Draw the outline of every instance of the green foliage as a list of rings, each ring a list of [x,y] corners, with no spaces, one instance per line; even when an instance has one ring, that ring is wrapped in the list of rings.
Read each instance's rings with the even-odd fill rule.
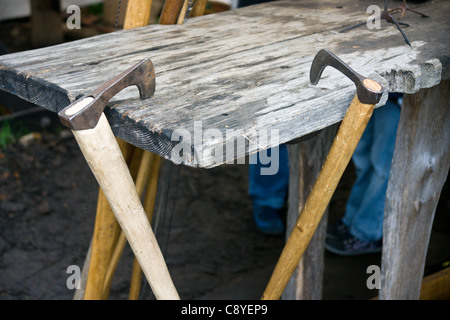
[[[97,4],[93,4],[88,6],[87,9],[88,13],[96,15],[101,15],[103,12],[103,3],[99,3]]]
[[[13,143],[15,140],[15,138],[10,125],[8,121],[4,121],[6,122],[3,122],[0,128],[0,150],[5,151],[10,143]]]

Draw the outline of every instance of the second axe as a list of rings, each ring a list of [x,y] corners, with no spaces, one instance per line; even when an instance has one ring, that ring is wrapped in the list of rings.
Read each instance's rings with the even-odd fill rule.
[[[323,49],[318,52],[313,61],[310,72],[310,80],[313,85],[317,84],[325,67],[330,66],[340,71],[356,84],[357,92],[350,105],[342,122],[329,152],[326,160],[286,243],[272,275],[262,297],[263,300],[275,300],[280,298],[288,282],[300,261],[326,209],[364,131],[371,117],[375,106],[379,101],[383,92],[382,86],[377,82],[361,75],[353,70],[341,60],[328,50]]]

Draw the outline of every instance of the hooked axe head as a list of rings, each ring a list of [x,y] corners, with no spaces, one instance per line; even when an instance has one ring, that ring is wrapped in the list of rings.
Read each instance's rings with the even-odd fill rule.
[[[340,71],[356,84],[358,98],[361,103],[375,105],[381,98],[383,91],[383,87],[377,82],[361,75],[357,73],[330,51],[326,49],[321,49],[316,55],[312,63],[310,71],[310,80],[313,85],[317,84],[325,67],[330,66]]]
[[[155,73],[151,60],[146,58],[140,62],[103,85],[92,92],[78,99],[58,113],[59,118],[64,125],[74,130],[80,130],[91,129],[95,127],[107,103],[112,97],[125,88],[132,85],[136,85],[139,90],[140,98],[145,99],[151,97],[155,91]]]

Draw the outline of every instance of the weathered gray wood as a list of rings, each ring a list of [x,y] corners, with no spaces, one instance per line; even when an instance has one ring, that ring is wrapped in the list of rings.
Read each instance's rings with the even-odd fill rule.
[[[287,237],[297,221],[298,217],[324,163],[327,155],[337,131],[337,126],[331,126],[324,129],[316,136],[299,144],[291,145],[288,146],[289,154],[289,195],[288,200],[287,233]],[[282,298],[286,300],[320,300],[322,298],[324,263],[324,246],[328,214],[328,209],[327,209],[309,245],[302,258],[296,271],[295,271],[284,292]]]
[[[407,20],[412,27],[405,30],[412,43],[412,48],[408,47],[394,26],[383,22],[380,30],[370,30],[364,27],[344,33],[337,33],[341,28],[366,19],[366,8],[372,1],[343,0],[338,3],[321,0],[307,0],[296,2],[279,1],[191,19],[183,25],[165,26],[155,25],[98,36],[48,48],[0,57],[0,88],[53,111],[59,111],[81,95],[87,93],[143,58],[150,58],[155,65],[157,86],[154,97],[143,101],[139,99],[135,88],[127,89],[115,98],[105,112],[117,137],[169,159],[174,146],[179,143],[170,139],[175,129],[185,128],[191,135],[190,145],[195,153],[184,164],[209,168],[224,163],[226,159],[217,159],[214,152],[230,141],[240,138],[245,139],[247,154],[272,146],[270,142],[257,141],[259,132],[278,128],[283,143],[338,122],[344,117],[345,110],[354,94],[354,85],[337,71],[326,69],[318,86],[310,86],[308,74],[311,62],[318,50],[327,47],[361,74],[373,77],[385,85],[387,90],[414,93],[421,88],[430,87],[449,77],[448,65],[449,51],[447,38],[450,28],[448,17],[450,1],[434,1],[420,9],[432,19],[423,19],[409,14]],[[218,129],[223,138],[194,143],[194,121],[201,121],[203,130]],[[226,136],[227,130],[238,130]]]
[[[450,81],[446,80],[439,85],[429,89],[424,89],[413,95],[408,95],[404,98],[389,182],[387,191],[383,235],[382,271],[380,295],[380,299],[419,299],[426,255],[435,211],[441,190],[448,173],[450,161]]]

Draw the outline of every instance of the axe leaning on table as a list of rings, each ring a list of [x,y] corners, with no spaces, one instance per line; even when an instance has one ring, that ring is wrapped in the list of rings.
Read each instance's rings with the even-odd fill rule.
[[[357,92],[348,109],[328,154],[327,158],[286,243],[276,266],[262,297],[263,300],[274,300],[280,298],[289,280],[294,272],[316,229],[346,168],[374,110],[375,104],[379,102],[383,92],[383,88],[380,84],[357,73],[331,52],[327,50],[320,50],[313,60],[310,73],[311,84],[317,84],[325,67],[331,66],[340,71],[356,84]]]
[[[113,276],[119,262],[126,243],[125,235],[120,229],[102,190],[100,188],[97,204],[96,220],[93,237],[83,270],[84,284],[81,289],[76,291],[74,299],[107,299],[109,294]],[[140,196],[146,188],[144,208],[150,222],[153,214],[160,164],[163,159],[156,155],[147,151],[138,149],[122,140],[116,139],[136,182],[136,188]],[[122,29],[128,29],[148,25],[153,0],[128,0],[125,17]],[[138,299],[142,280],[142,271],[135,257],[133,265],[129,296],[129,299]],[[166,0],[166,8],[162,10],[161,17],[166,24],[175,24],[179,13],[173,10],[174,6],[181,6],[183,0]]]
[[[138,175],[136,181],[136,186],[139,191],[143,191],[144,185],[146,182],[147,188],[144,204],[145,211],[150,222],[152,221],[155,204],[160,164],[163,160],[161,157],[148,151],[144,151],[141,162]],[[142,279],[142,269],[138,261],[135,256],[133,264],[132,272],[129,295],[129,300],[138,300],[141,289]],[[159,22],[161,25],[161,19],[165,20],[165,24],[175,24],[179,14],[172,8],[183,4],[183,0],[166,0],[160,16],[160,20]],[[118,240],[122,240],[120,251],[123,251],[124,243],[123,236]],[[107,278],[105,284],[110,286],[111,282],[107,273]],[[166,6],[170,4],[171,10],[167,10]],[[150,8],[148,8],[148,15],[150,15]],[[151,4],[151,0],[146,2]],[[107,290],[109,293],[109,288]]]
[[[117,262],[120,258],[119,249],[120,241],[126,243],[126,240],[103,192],[100,187],[98,196],[95,223],[93,236],[83,270],[83,277],[85,280],[80,289],[75,292],[74,299],[107,299],[112,278],[115,268],[113,259],[118,255]],[[122,28],[127,29],[148,25],[150,16],[151,0],[128,0],[126,8],[126,12]],[[133,178],[136,178],[139,164],[141,163],[142,152],[138,149],[122,140],[117,139],[118,144],[127,164],[130,168]],[[121,1],[119,0],[117,16],[119,15]],[[142,190],[138,190],[139,196]]]
[[[104,193],[131,247],[149,282],[154,294],[157,299],[165,299],[178,300],[179,296],[170,276],[162,254],[142,205],[134,183],[115,137],[103,111],[109,99],[128,86],[137,85],[141,99],[147,99],[153,95],[155,88],[155,75],[152,63],[149,59],[145,59],[139,63],[103,85],[91,93],[82,97],[61,111],[59,115],[62,123],[71,129],[86,160]]]
[[[144,208],[150,222],[152,221],[156,195],[159,174],[160,164],[163,160],[159,156],[148,151],[143,151],[142,157],[136,179],[136,187],[140,195],[146,185],[147,189],[145,196]],[[159,24],[183,24],[189,0],[166,0],[160,16]],[[105,278],[104,297],[108,295],[112,280],[113,275],[117,266],[125,246],[126,240],[122,231],[120,235],[114,250]],[[137,300],[141,289],[142,279],[142,270],[136,258],[135,257],[133,264],[132,272],[129,295],[129,300]],[[131,10],[129,6],[127,9],[127,15],[125,19],[124,28],[128,28],[140,26],[136,24],[126,23],[127,19],[131,21],[136,20],[132,17],[136,15],[139,20],[139,10],[135,10],[140,5],[135,2],[135,9]],[[203,5],[203,12],[207,2],[203,2],[202,4],[196,3],[197,11],[202,11],[199,5]],[[148,10],[148,17],[150,10],[148,3],[143,9]],[[131,17],[129,14],[130,10],[133,14]],[[136,0],[134,1],[142,2],[142,0]],[[144,0],[147,3],[152,1]],[[148,18],[145,18],[147,22],[148,25]]]
[[[117,232],[114,227],[115,219],[101,189],[99,195],[94,241],[98,242],[92,255],[95,261],[89,271],[89,278],[86,285],[86,293],[85,298],[100,298],[107,299],[110,289],[113,277],[126,243],[126,239],[123,232],[116,236]],[[119,139],[117,140],[135,178],[137,191],[140,196],[146,188],[144,208],[150,222],[151,222],[154,209],[158,180],[160,163],[164,160],[157,155],[147,151],[139,152],[140,150]],[[152,0],[129,0],[124,23],[124,29],[148,25]],[[178,14],[178,7],[182,7],[183,0],[166,0],[165,4],[160,17],[160,23],[167,24],[183,23],[184,19],[179,18],[184,15],[185,10]],[[131,300],[139,298],[142,281],[142,270],[135,257],[133,265],[129,296]],[[196,1],[192,15],[196,16],[202,14],[206,5],[206,1]],[[183,1],[187,4],[188,0]],[[97,219],[99,222],[97,227]]]
[[[120,140],[119,144],[122,150],[128,151],[130,159],[128,163],[135,179],[136,189],[140,197],[143,193],[147,183],[148,184],[145,196],[144,207],[149,222],[151,222],[153,213],[156,194],[155,180],[157,184],[159,173],[160,156],[145,150],[141,150]],[[150,18],[152,4],[152,0],[129,0],[127,4],[126,12],[123,25],[123,29],[129,29],[148,25]],[[107,262],[106,274],[104,271],[104,278],[103,287],[98,288],[103,299],[107,299],[110,291],[113,277],[127,242],[123,229],[119,234],[118,239],[114,243],[111,254],[107,256],[111,258]],[[141,285],[142,275],[142,270],[135,256],[133,263],[132,273],[130,285],[129,299],[133,300],[138,299]]]
[[[136,181],[136,187],[139,189],[141,185],[140,177],[144,179],[148,176],[147,189],[145,197],[144,208],[148,216],[149,221],[152,221],[153,211],[154,211],[160,164],[164,160],[156,154],[144,151],[138,175]],[[192,8],[192,16],[197,16],[202,15],[205,10],[207,0],[166,0],[162,10],[159,23],[162,24],[183,24]],[[142,271],[137,260],[135,258],[133,265],[131,282],[130,287],[129,299],[134,300],[138,299],[141,288],[142,278]],[[178,10],[179,6],[182,8]]]

